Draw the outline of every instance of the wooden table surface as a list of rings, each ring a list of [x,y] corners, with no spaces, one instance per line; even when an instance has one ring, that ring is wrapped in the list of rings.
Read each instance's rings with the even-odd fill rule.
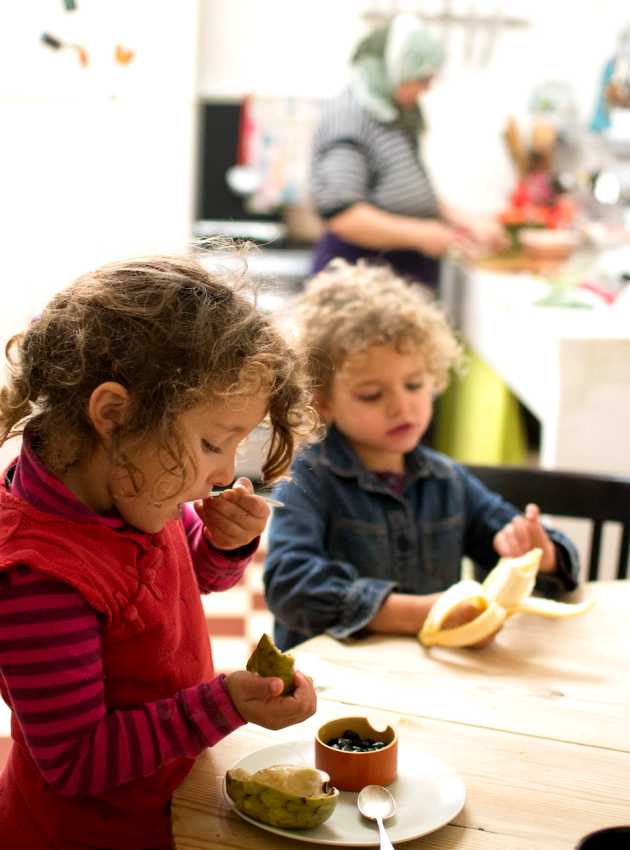
[[[396,725],[401,747],[419,748],[448,762],[462,777],[466,786],[466,805],[450,824],[425,837],[398,845],[411,850],[572,850],[580,837],[597,828],[630,822],[630,581],[587,584],[574,598],[596,597],[597,606],[585,615],[567,620],[551,620],[523,615],[513,616],[492,645],[480,651],[437,648],[426,650],[414,639],[380,636],[342,643],[322,635],[294,649],[298,668],[313,676],[318,692],[318,714],[305,723],[275,733],[249,724],[200,756],[192,772],[176,792],[173,803],[173,831],[177,850],[207,850],[221,848],[298,850],[317,845],[280,837],[241,821],[223,797],[221,786],[225,771],[245,755],[277,742],[311,739],[316,728],[328,719],[358,713]]]

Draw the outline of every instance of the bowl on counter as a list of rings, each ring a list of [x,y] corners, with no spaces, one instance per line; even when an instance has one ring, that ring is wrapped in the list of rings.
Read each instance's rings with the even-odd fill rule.
[[[390,725],[382,729],[375,729],[365,717],[345,717],[329,721],[320,727],[315,738],[315,766],[329,774],[331,784],[342,791],[360,791],[364,786],[372,784],[385,786],[393,782],[397,774],[397,760],[398,740],[396,732]]]
[[[571,230],[565,229],[531,228],[523,228],[519,231],[518,238],[524,254],[532,259],[541,260],[560,261],[568,258],[578,246],[579,240],[578,234]]]

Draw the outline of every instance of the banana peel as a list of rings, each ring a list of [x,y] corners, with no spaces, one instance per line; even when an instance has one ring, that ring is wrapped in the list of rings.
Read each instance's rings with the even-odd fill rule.
[[[517,558],[501,558],[482,584],[472,580],[463,580],[452,586],[440,596],[429,612],[418,637],[423,646],[465,647],[479,643],[499,629],[509,617],[516,613],[524,613],[555,618],[574,616],[584,613],[593,606],[594,600],[571,604],[532,596],[543,550],[536,548]],[[463,603],[472,604],[479,610],[478,616],[463,625],[448,629],[443,629],[443,624],[454,610]]]

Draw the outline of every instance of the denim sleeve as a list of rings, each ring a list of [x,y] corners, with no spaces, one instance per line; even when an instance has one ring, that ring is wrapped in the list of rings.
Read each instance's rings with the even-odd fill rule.
[[[264,578],[266,603],[280,624],[307,637],[326,632],[336,638],[345,638],[365,627],[372,619],[396,584],[385,580],[362,577],[355,565],[349,562],[331,559],[326,549],[326,536],[331,506],[327,504],[325,487],[317,471],[301,459],[294,465],[292,481],[281,484],[275,492],[285,507],[274,510],[269,533],[269,549],[265,564]]]
[[[502,499],[500,495],[488,489],[484,484],[462,467],[455,467],[464,489],[467,523],[465,554],[472,559],[484,575],[497,564],[498,557],[493,544],[494,535],[515,516],[521,513],[515,506]],[[545,530],[556,548],[557,560],[557,570],[552,574],[539,574],[536,585],[537,589],[546,595],[554,595],[562,591],[575,589],[578,583],[579,571],[579,559],[576,547],[566,535],[557,530],[545,525]],[[545,506],[540,506],[542,512]]]

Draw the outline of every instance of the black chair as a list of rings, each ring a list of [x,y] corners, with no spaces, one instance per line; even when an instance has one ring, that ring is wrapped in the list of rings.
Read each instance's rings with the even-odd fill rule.
[[[603,523],[608,522],[621,523],[622,534],[617,565],[617,578],[627,578],[630,543],[630,478],[531,468],[503,466],[484,466],[468,465],[468,469],[487,486],[520,509],[530,502],[539,504],[543,512],[548,515],[587,519],[592,522],[588,571],[588,581],[596,580],[598,576]]]

